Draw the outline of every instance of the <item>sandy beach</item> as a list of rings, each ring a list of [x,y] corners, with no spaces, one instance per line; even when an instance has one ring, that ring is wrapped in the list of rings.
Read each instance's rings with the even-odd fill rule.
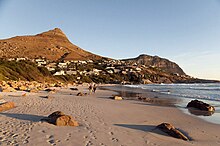
[[[220,125],[210,123],[195,117],[185,114],[177,108],[172,106],[160,106],[150,103],[132,100],[127,100],[117,101],[108,98],[118,94],[114,91],[98,89],[96,93],[94,94],[83,96],[75,96],[80,91],[89,93],[88,86],[77,86],[79,91],[70,90],[69,88],[56,88],[57,92],[50,95],[55,98],[50,99],[42,98],[49,93],[44,91],[37,93],[27,93],[27,96],[21,96],[24,92],[18,92],[0,93],[1,96],[7,101],[13,101],[17,107],[0,113],[0,145],[12,145],[16,146],[20,145],[35,146],[48,146],[52,145],[61,146],[143,146],[147,145],[162,146],[190,145],[195,146],[216,146],[220,145]],[[58,110],[74,117],[79,122],[80,126],[78,127],[58,127],[48,123],[40,121],[41,119]],[[184,131],[191,139],[191,141],[185,141],[171,137],[155,128],[156,126],[163,122],[167,122]]]

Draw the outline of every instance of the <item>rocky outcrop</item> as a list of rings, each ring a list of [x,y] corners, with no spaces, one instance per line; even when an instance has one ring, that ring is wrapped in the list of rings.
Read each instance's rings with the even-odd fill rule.
[[[190,107],[198,109],[203,111],[214,112],[215,110],[214,106],[212,106],[208,104],[198,100],[194,100],[190,101],[187,105],[188,108],[190,108]]]
[[[1,102],[0,105],[0,112],[14,108],[15,106],[14,102]]]
[[[136,58],[126,59],[122,60],[125,61],[129,63],[136,63],[136,64],[148,66],[155,67],[159,68],[165,71],[166,72],[174,74],[185,75],[184,71],[175,63],[171,61],[168,60],[168,59],[157,57],[159,56],[151,56],[143,54],[139,56]]]
[[[163,123],[159,125],[158,124],[157,128],[171,136],[176,138],[188,141],[190,139],[186,136],[172,125],[169,123]]]
[[[7,92],[24,91],[28,91],[32,93],[35,93],[41,90],[44,90],[49,92],[50,93],[54,93],[57,91],[54,89],[49,89],[49,87],[54,87],[58,85],[56,84],[51,84],[44,82],[46,83],[39,83],[35,81],[30,81],[32,82],[28,81],[0,81],[0,92]],[[65,85],[63,84],[58,84],[62,87]]]
[[[78,122],[73,119],[74,118],[68,115],[65,115],[64,113],[60,111],[55,111],[57,112],[54,112],[51,114],[46,118],[42,119],[43,121],[47,121],[48,123],[53,124],[57,126],[79,126]]]

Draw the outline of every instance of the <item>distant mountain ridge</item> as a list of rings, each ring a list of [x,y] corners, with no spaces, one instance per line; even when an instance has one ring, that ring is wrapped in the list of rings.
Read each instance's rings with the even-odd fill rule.
[[[135,82],[139,82],[140,80],[145,79],[153,83],[179,83],[183,82],[187,83],[194,82],[206,82],[206,81],[190,77],[184,73],[184,72],[176,63],[164,58],[143,54],[135,58],[123,59],[125,63],[119,62],[119,64],[114,64],[119,61],[116,60],[100,56],[87,51],[71,43],[68,39],[64,32],[60,28],[56,28],[36,35],[24,36],[19,36],[13,37],[8,39],[0,40],[0,58],[6,59],[13,58],[30,58],[28,59],[45,58],[46,60],[50,60],[49,63],[54,61],[59,62],[71,60],[93,60],[94,64],[85,69],[84,71],[92,71],[91,66],[95,67],[99,69],[103,70],[103,75],[108,75],[109,79],[113,81],[125,79],[130,81],[135,79]],[[16,68],[11,68],[5,62],[0,69],[0,78],[10,77],[16,78]],[[111,72],[117,72],[118,69],[121,72],[113,74],[108,70],[110,67],[113,71]],[[14,63],[14,66],[18,65],[22,69],[22,65]],[[38,71],[39,69],[35,67],[35,73],[39,73]],[[76,65],[83,68],[84,66]],[[72,67],[65,69],[67,70],[74,67]],[[10,71],[14,69],[13,72]],[[23,77],[26,79],[28,77]]]
[[[144,54],[142,54],[135,58],[127,59],[123,59],[123,61],[125,61],[129,63],[135,63],[147,66],[151,66],[159,68],[165,71],[165,72],[182,75],[187,75],[184,72],[176,63],[164,58],[161,58],[157,56],[152,56]]]
[[[49,60],[53,60],[53,61],[61,59],[68,60],[88,60],[90,59],[94,60],[101,59],[102,57],[89,52],[84,50],[77,46],[71,43],[61,29],[57,28],[55,28],[55,29],[35,35],[29,36],[19,36],[13,37],[8,39],[0,40],[0,58],[13,58],[26,57],[31,59],[36,58],[43,57]]]

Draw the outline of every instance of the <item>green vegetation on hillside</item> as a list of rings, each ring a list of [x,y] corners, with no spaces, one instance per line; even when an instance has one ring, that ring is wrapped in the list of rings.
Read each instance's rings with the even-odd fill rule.
[[[12,61],[0,60],[0,80],[19,80],[36,81],[43,81],[47,79],[47,77],[51,77],[51,73],[45,68],[41,67],[37,67],[36,64],[29,61]]]

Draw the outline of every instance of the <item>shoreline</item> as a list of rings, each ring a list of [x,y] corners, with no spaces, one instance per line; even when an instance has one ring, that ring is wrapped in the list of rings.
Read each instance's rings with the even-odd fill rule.
[[[212,100],[214,101],[210,100],[198,99],[205,102],[207,102],[207,100],[210,104],[215,106],[216,110],[215,112],[211,114],[212,113],[205,112],[198,110],[194,109],[190,109],[186,108],[187,104],[192,100],[194,100],[194,98],[188,98],[176,96],[172,95],[153,92],[152,91],[147,89],[135,88],[127,86],[120,85],[117,85],[113,86],[105,86],[101,88],[105,89],[110,90],[117,92],[119,96],[125,97],[128,100],[139,100],[136,98],[140,97],[144,97],[149,98],[149,101],[143,101],[143,102],[157,105],[158,106],[166,106],[175,107],[177,108],[185,114],[195,117],[214,124],[219,124],[220,126],[220,112],[219,114],[220,106],[220,102],[218,101]]]
[[[109,146],[160,145],[164,146],[169,145],[174,146],[178,145],[182,146],[189,145],[193,145],[204,146],[209,145],[216,146],[220,144],[220,125],[209,123],[198,118],[185,114],[177,108],[172,106],[159,106],[154,104],[133,100],[127,100],[117,101],[108,98],[118,93],[116,91],[104,90],[98,89],[95,94],[91,94],[86,96],[75,96],[79,92],[84,92],[88,93],[88,86],[80,86],[73,86],[79,89],[78,91],[71,90],[68,88],[56,88],[57,92],[52,95],[54,99],[46,99],[41,97],[49,94],[44,91],[37,93],[29,94],[25,97],[17,96],[21,94],[15,92],[9,93],[3,97],[5,100],[15,102],[16,108],[2,112],[0,118],[0,124],[2,128],[0,132],[2,138],[0,142],[3,146],[8,144],[11,145],[37,145],[49,146],[53,145],[60,146],[64,145],[69,146],[75,145],[80,146]],[[39,120],[57,110],[61,110],[66,114],[73,116],[78,121],[80,125],[79,127],[58,127],[41,121]],[[186,133],[192,140],[190,141],[185,141],[171,137],[155,129],[156,126],[163,122],[167,122],[172,124]],[[106,86],[104,84],[98,87]]]

